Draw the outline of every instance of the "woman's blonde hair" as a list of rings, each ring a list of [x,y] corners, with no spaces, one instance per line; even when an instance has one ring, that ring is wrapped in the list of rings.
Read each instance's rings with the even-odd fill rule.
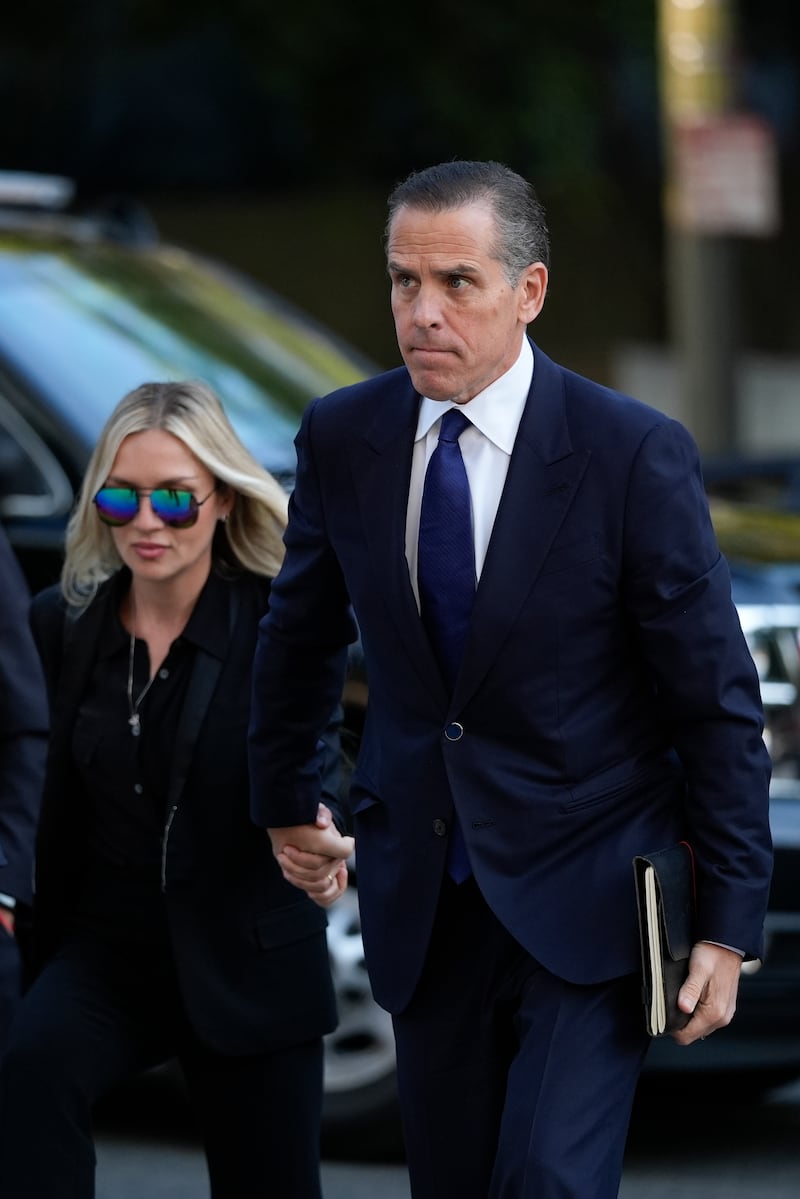
[[[179,438],[216,479],[236,496],[228,521],[218,523],[214,544],[215,559],[271,578],[278,572],[284,553],[282,537],[287,517],[288,498],[283,488],[255,459],[238,438],[216,394],[204,382],[193,380],[181,382],[147,382],[126,395],[116,406],[107,421],[92,454],[67,530],[61,584],[66,601],[83,607],[91,601],[99,585],[122,566],[110,529],[99,520],[92,501],[96,493],[105,484],[123,439],[133,434],[155,429],[163,430]]]

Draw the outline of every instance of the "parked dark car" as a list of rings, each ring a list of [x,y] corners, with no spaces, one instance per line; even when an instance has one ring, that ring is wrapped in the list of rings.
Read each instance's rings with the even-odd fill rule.
[[[91,448],[110,407],[129,389],[150,378],[202,377],[219,392],[240,435],[259,459],[290,488],[294,469],[293,437],[305,404],[313,397],[372,372],[376,368],[277,297],[218,264],[160,241],[146,214],[122,204],[85,214],[70,210],[68,181],[16,180],[16,202],[3,197],[4,178],[0,172],[0,513],[34,590],[58,577],[65,524]],[[775,764],[771,807],[777,858],[763,968],[744,975],[739,1012],[731,1028],[684,1052],[667,1039],[654,1043],[646,1072],[652,1079],[698,1071],[761,1086],[800,1073],[800,520],[784,496],[799,493],[782,484],[749,491],[731,459],[707,476],[717,530],[732,564],[736,603],[760,676],[767,717],[767,737]],[[363,957],[355,887],[330,912],[329,943],[341,1017],[338,1030],[327,1039],[325,1118],[328,1132],[396,1136],[394,1053],[390,1018],[372,1001]],[[345,744],[355,753],[368,695],[356,648],[345,694]],[[746,470],[757,480],[776,477],[751,461]],[[795,478],[787,461],[781,468],[780,480]]]
[[[714,460],[703,468],[717,536],[731,566],[733,593],[742,627],[758,671],[765,714],[765,739],[772,758],[770,817],[775,853],[775,866],[766,925],[765,950],[762,968],[744,965],[736,1017],[731,1027],[684,1051],[667,1039],[655,1042],[648,1058],[648,1074],[660,1078],[695,1072],[731,1088],[740,1086],[752,1092],[800,1076],[800,487],[800,456],[794,460],[741,455]]]
[[[743,453],[711,455],[704,460],[704,476],[708,493],[715,500],[745,506],[750,513],[800,512],[800,455]],[[763,547],[761,551],[756,550],[755,557],[764,558]]]

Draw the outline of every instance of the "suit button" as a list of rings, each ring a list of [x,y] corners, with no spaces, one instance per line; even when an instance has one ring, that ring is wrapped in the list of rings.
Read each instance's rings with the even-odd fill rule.
[[[444,733],[445,738],[450,741],[457,741],[464,735],[464,727],[458,722],[452,722],[445,728]]]
[[[436,836],[442,837],[447,834],[447,827],[446,822],[440,819],[433,820],[433,830]]]

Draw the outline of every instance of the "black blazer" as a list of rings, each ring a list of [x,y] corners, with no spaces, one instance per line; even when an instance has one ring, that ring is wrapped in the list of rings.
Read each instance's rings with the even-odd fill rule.
[[[29,597],[26,584],[5,533],[0,531],[0,891],[24,903],[30,903],[32,894],[34,844],[44,771],[48,719],[44,680],[27,619]]]
[[[251,686],[250,674],[258,621],[267,608],[269,581],[242,573],[226,583],[229,616],[225,652],[220,658],[198,648],[172,757],[162,859],[162,878],[169,931],[183,1000],[194,1031],[215,1051],[236,1054],[282,1047],[326,1033],[335,1026],[335,1006],[327,954],[325,912],[282,878],[265,831],[252,824],[248,811],[249,784],[246,745]],[[93,664],[97,635],[114,592],[109,580],[85,611],[68,612],[57,588],[48,589],[33,600],[31,620],[45,669],[52,706],[52,730],[37,849],[35,927],[41,960],[58,947],[64,918],[86,863],[86,806],[78,787],[69,745],[77,710]],[[318,774],[327,769],[328,786],[335,786],[335,747],[329,743],[319,751]],[[336,794],[325,794],[332,805]]]

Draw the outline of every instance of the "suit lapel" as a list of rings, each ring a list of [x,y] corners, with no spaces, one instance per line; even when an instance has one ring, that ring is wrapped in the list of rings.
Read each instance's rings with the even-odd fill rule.
[[[351,442],[351,465],[375,581],[411,662],[440,705],[446,698],[445,687],[419,615],[409,575],[405,549],[406,516],[411,463],[418,412],[419,398],[404,370],[379,400],[380,409]]]
[[[116,593],[111,579],[103,584],[93,602],[85,609],[77,613],[68,609],[64,615],[62,653],[53,706],[54,722],[52,735],[54,743],[64,736],[70,736],[76,711],[87,686],[95,661],[95,651],[109,605],[114,602]]]
[[[536,346],[534,380],[521,421],[477,593],[463,664],[451,706],[460,709],[481,683],[518,616],[573,499],[588,462],[588,453],[574,454],[566,419],[563,374]],[[419,399],[405,372],[401,371],[380,399],[379,410],[351,442],[351,464],[375,580],[409,657],[438,706],[447,705],[447,692],[416,606],[405,555],[405,531],[408,490]]]
[[[177,728],[168,789],[168,808],[176,806],[180,800],[190,767],[199,733],[212,699],[222,668],[224,659],[198,646],[195,651],[194,661]],[[234,584],[226,589],[228,597],[228,646],[233,635],[240,601],[240,593]]]
[[[573,454],[566,418],[563,377],[557,366],[536,347],[534,379],[519,428],[478,588],[461,672],[454,697],[455,706],[462,707],[481,682],[497,656],[533,585],[578,487],[588,461],[588,453]]]

